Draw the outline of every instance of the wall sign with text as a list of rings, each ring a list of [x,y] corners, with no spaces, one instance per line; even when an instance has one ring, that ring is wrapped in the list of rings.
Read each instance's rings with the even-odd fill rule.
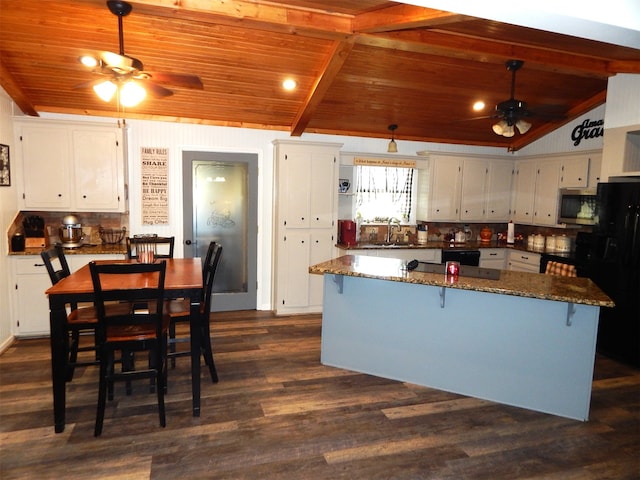
[[[604,135],[604,119],[596,120],[591,120],[587,118],[581,123],[575,126],[571,133],[571,137],[574,146],[578,146],[582,140],[596,138]]]
[[[156,225],[169,223],[168,186],[168,148],[145,147],[141,147],[141,187],[142,225]]]

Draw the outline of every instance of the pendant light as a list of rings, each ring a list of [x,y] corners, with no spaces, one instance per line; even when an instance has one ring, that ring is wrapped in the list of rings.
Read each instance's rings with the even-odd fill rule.
[[[397,145],[394,139],[394,134],[395,130],[399,127],[395,124],[392,124],[387,127],[391,131],[392,135],[391,141],[389,143],[387,151],[389,153],[397,153]]]

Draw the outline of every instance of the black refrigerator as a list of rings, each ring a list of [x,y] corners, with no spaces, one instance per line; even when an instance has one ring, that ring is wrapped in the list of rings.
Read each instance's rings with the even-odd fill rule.
[[[597,189],[597,199],[596,222],[594,226],[588,264],[589,276],[616,304],[615,308],[600,308],[597,348],[599,353],[640,368],[640,179],[630,178],[619,182],[599,183]]]

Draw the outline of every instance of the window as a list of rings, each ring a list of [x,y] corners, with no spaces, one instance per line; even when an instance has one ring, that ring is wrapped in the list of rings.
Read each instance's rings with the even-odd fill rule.
[[[395,217],[403,223],[415,223],[415,215],[414,186],[415,170],[410,168],[367,166],[355,166],[355,184],[356,215],[361,217],[363,221],[374,222],[382,222]]]

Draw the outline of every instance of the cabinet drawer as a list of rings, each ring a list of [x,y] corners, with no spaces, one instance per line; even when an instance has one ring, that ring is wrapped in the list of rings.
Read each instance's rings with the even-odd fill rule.
[[[28,257],[16,259],[16,272],[18,275],[33,274],[41,274],[48,275],[45,265],[41,257],[37,256],[30,256]]]
[[[541,258],[539,254],[524,252],[510,252],[509,260],[513,262],[523,263],[532,266],[539,267],[540,262],[540,258]]]
[[[480,260],[506,260],[506,250],[502,248],[480,248]]]

